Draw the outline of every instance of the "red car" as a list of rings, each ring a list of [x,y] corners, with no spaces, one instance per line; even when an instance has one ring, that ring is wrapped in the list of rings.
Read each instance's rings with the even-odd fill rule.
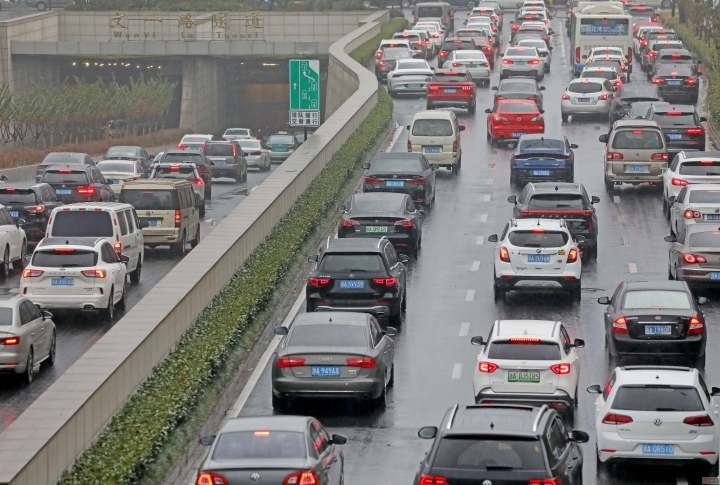
[[[447,69],[437,69],[434,73],[432,80],[427,84],[427,109],[432,109],[436,107],[459,107],[466,108],[470,114],[475,113],[476,105],[476,85],[467,71],[462,71]]]
[[[540,109],[533,100],[523,99],[499,99],[496,103],[494,109],[486,109],[487,116],[487,139],[491,145],[501,142],[515,142],[522,134],[542,134],[546,130],[543,116],[544,110]]]

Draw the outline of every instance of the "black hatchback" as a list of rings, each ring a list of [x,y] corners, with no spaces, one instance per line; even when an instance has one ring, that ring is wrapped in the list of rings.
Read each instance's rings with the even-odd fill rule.
[[[436,177],[431,165],[422,153],[391,152],[379,154],[366,165],[366,171],[363,181],[363,192],[395,192],[408,194],[415,203],[419,203],[429,207],[435,203]]]

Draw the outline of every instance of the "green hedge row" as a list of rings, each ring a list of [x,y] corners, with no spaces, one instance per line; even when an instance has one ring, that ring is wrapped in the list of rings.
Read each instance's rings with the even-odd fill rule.
[[[363,44],[353,51],[351,57],[359,63],[365,65],[374,55],[381,40],[389,38],[396,32],[406,29],[409,25],[408,20],[403,17],[397,17],[384,24],[379,34]]]
[[[63,484],[114,484],[135,483],[141,480],[146,469],[153,463],[174,429],[191,415],[199,398],[221,368],[227,357],[241,338],[250,321],[263,310],[277,285],[288,271],[303,243],[332,206],[354,170],[358,168],[366,153],[387,130],[392,117],[392,103],[385,91],[380,89],[378,103],[366,120],[343,146],[261,246],[256,249],[241,270],[203,312],[195,323],[181,339],[173,353],[160,364],[104,430],[97,442],[79,458],[72,470],[63,477]]]

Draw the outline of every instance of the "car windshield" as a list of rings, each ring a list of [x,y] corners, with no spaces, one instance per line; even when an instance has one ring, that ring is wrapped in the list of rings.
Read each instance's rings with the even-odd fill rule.
[[[97,255],[94,251],[84,250],[75,250],[71,252],[57,252],[54,250],[41,250],[34,253],[32,259],[32,265],[39,267],[49,267],[53,268],[62,267],[91,267],[96,265],[97,259]]]
[[[106,155],[107,158],[119,158],[123,157],[132,158],[139,157],[139,153],[138,149],[131,147],[126,147],[118,146],[116,147],[112,147],[107,150]]]
[[[233,145],[229,143],[224,144],[222,143],[208,143],[205,148],[205,152],[206,156],[233,156]]]
[[[124,162],[114,162],[111,161],[107,162],[101,162],[96,165],[102,173],[126,173],[130,174],[134,173],[134,162],[122,163]]]
[[[623,385],[618,390],[612,404],[612,409],[634,411],[646,411],[683,412],[704,411],[704,407],[698,392],[696,388],[688,386],[644,385]]]
[[[0,188],[0,204],[7,205],[16,205],[25,204],[29,205],[37,203],[36,193],[29,189],[20,189],[8,188],[6,189]]]
[[[553,342],[532,341],[526,338],[495,341],[489,345],[488,354],[488,358],[495,359],[518,360],[557,360],[561,358],[560,348],[558,344]]]
[[[46,171],[42,177],[42,181],[50,184],[61,185],[65,184],[72,185],[84,185],[88,183],[87,175],[85,172],[55,171]]]
[[[526,439],[499,438],[468,435],[470,436],[445,436],[440,441],[433,462],[433,466],[439,468],[458,469],[517,469],[528,470],[545,469],[543,447],[537,439],[530,438]]]
[[[385,268],[382,259],[378,254],[336,253],[325,254],[319,266],[319,271],[332,273],[339,272],[384,272]]]
[[[515,246],[520,247],[545,248],[555,248],[564,246],[568,241],[568,236],[565,232],[553,231],[546,231],[541,229],[536,231],[528,230],[519,230],[510,232],[508,238],[510,243]]]
[[[720,205],[720,189],[716,190],[691,190],[689,200],[690,203],[707,204],[711,204]]]
[[[292,145],[296,142],[292,135],[272,135],[267,138],[266,143],[269,145]]]
[[[548,194],[536,194],[532,196],[528,203],[528,208],[533,210],[552,209],[576,209],[580,210],[585,209],[585,203],[581,194],[572,194],[550,193]]]
[[[54,237],[112,237],[114,234],[110,214],[105,211],[63,210],[55,213],[51,235]]]
[[[689,239],[689,246],[696,248],[700,247],[715,248],[720,248],[720,231],[712,230],[708,231],[700,232],[690,234]]]
[[[257,149],[257,150],[261,149],[261,143],[257,140],[250,139],[247,139],[243,140],[237,140],[237,142],[240,146],[241,148],[246,149]]]
[[[523,139],[521,138],[519,145],[519,151],[530,151],[538,149],[563,152],[565,148],[565,144],[564,140],[545,138]]]
[[[537,113],[538,109],[535,103],[531,102],[502,102],[498,104],[497,111],[504,113]]]
[[[509,48],[506,50],[505,57],[528,56],[533,56],[531,57],[537,56],[537,52],[535,48],[529,48],[517,47],[515,48]]]
[[[693,75],[693,71],[691,65],[680,64],[676,64],[663,64],[659,65],[656,72],[658,76],[663,77],[685,77]],[[661,59],[665,56],[661,56]]]
[[[679,168],[679,174],[684,175],[716,176],[720,175],[720,160],[703,160],[701,161],[688,161],[681,164]]]
[[[293,329],[290,335],[287,347],[298,346],[343,347],[368,347],[368,339],[365,327],[354,325],[344,325],[340,323],[334,323],[330,324],[300,325]]]
[[[299,459],[305,459],[307,454],[305,434],[301,432],[268,430],[260,430],[256,431],[245,431],[227,432],[220,434],[213,450],[212,461],[256,460]]]
[[[625,293],[622,309],[636,309],[659,308],[673,310],[691,310],[692,308],[688,295],[684,291],[662,290],[633,290]]]
[[[658,130],[636,129],[624,129],[616,132],[612,144],[613,148],[620,149],[652,149],[661,150],[664,146],[662,136]]]
[[[0,308],[0,326],[11,326],[13,322],[13,308]]]
[[[395,173],[418,172],[423,171],[423,165],[420,159],[416,158],[384,158],[373,161],[370,170],[376,173],[382,172],[387,173]]]
[[[417,119],[412,126],[412,134],[416,136],[452,136],[453,132],[452,123],[447,119]]]
[[[173,190],[162,190],[158,189],[148,190],[142,190],[122,189],[120,196],[120,201],[126,203],[130,204],[137,210],[174,210],[179,208],[177,196],[177,192]]]
[[[572,93],[577,93],[581,94],[602,92],[603,88],[602,84],[598,82],[584,81],[582,82],[576,82],[570,83],[567,90]]]
[[[198,163],[202,163],[202,158],[200,154],[194,153],[168,153],[163,156],[161,161],[165,163],[180,163],[185,162]]]
[[[697,125],[694,112],[673,111],[669,111],[667,112],[656,112],[654,115],[654,120],[661,126],[695,126]]]
[[[235,136],[249,136],[250,134],[248,129],[227,129],[224,134],[226,135]]]

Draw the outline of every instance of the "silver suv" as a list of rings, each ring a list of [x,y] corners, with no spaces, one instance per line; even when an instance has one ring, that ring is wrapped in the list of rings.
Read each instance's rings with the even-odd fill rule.
[[[662,190],[663,173],[668,167],[668,154],[665,139],[662,132],[656,122],[647,120],[619,120],[613,124],[609,134],[600,135],[599,141],[606,144],[604,149],[605,171],[604,181],[607,192],[612,195],[615,185],[628,184],[636,185],[648,183]]]

